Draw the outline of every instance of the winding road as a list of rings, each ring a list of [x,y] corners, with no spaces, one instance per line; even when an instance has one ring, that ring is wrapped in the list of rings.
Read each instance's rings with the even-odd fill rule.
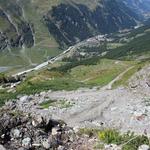
[[[57,61],[62,59],[64,55],[65,57],[66,53],[67,53],[76,47],[74,46],[72,46],[67,49],[68,50],[62,51],[64,52],[51,59],[41,64],[40,64],[37,66],[33,68],[20,72],[13,75],[14,76],[20,76],[24,74],[30,73],[30,72],[39,70],[43,68],[49,64],[53,64]]]

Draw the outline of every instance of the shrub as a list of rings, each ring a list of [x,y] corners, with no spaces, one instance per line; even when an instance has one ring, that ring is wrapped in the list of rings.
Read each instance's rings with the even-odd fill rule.
[[[98,134],[99,139],[103,141],[104,143],[111,144],[111,143],[118,144],[122,144],[120,142],[122,141],[122,137],[118,131],[113,129],[105,129],[107,130],[100,131]]]
[[[66,73],[72,69],[72,68],[82,65],[88,66],[89,65],[95,65],[100,61],[100,57],[93,57],[88,59],[77,61],[73,61],[65,64],[59,67],[55,67],[50,69],[49,71],[56,71],[64,73]]]
[[[120,134],[117,130],[111,129],[106,129],[104,130],[99,132],[98,135],[99,139],[105,143],[110,144],[114,143],[112,144],[122,145],[122,150],[137,150],[139,146],[145,144],[149,145],[149,141],[148,137],[147,137],[143,135],[134,135],[134,133],[132,132],[128,132],[124,134]]]
[[[125,144],[122,148],[122,150],[137,150],[139,146],[144,144],[149,145],[149,141],[148,137],[147,137],[143,135],[138,135],[140,136],[135,137],[137,136],[133,136],[133,140],[129,141],[129,143]],[[130,135],[129,137],[126,138],[129,139]]]

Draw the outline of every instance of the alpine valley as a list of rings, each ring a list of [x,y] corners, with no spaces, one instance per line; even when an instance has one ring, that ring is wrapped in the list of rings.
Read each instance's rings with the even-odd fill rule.
[[[138,24],[143,20],[145,16],[148,16],[149,10],[149,0],[144,0],[144,2],[140,0],[134,0],[130,1],[126,0],[122,1],[118,0],[78,0],[74,1],[66,0],[23,0],[0,0],[0,65],[4,67],[13,68],[21,68],[32,67],[57,55],[67,48],[79,42],[96,35],[112,33],[120,30],[132,28]]]
[[[150,0],[0,0],[0,150],[150,150]]]

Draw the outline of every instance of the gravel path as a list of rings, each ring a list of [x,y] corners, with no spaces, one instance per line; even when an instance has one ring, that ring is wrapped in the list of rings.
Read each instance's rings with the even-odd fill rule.
[[[132,66],[128,68],[120,74],[107,85],[102,88],[103,89],[112,89],[112,85],[117,81],[123,77],[123,75],[133,68],[135,66]]]

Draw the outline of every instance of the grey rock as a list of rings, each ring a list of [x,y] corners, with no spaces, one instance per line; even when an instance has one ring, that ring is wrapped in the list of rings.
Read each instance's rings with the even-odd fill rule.
[[[46,94],[46,92],[44,91],[40,93],[40,96],[45,96]]]
[[[63,145],[62,147],[61,145],[56,149],[59,150],[64,150],[65,149]]]
[[[54,127],[53,129],[52,127],[52,132],[50,133],[54,136],[57,135],[60,129],[59,127]]]
[[[31,145],[34,147],[40,147],[41,145],[42,144],[35,143]]]
[[[58,147],[59,143],[58,136],[56,139],[56,136],[54,136],[50,135],[48,138],[49,143],[50,142],[52,147]]]
[[[150,147],[147,145],[142,145],[137,149],[140,150],[150,150]]]
[[[73,129],[75,133],[78,133],[80,129],[78,126],[75,126]]]
[[[41,126],[43,122],[43,118],[39,115],[37,115],[37,117],[36,115],[32,121],[32,125],[35,127]]]
[[[20,130],[16,129],[15,129],[11,131],[12,133],[13,138],[19,138],[21,134]]]
[[[30,148],[31,146],[31,138],[27,137],[28,138],[24,138],[22,141],[22,146],[26,148]]]
[[[44,140],[43,140],[42,144],[45,149],[49,149],[51,146],[50,142],[46,139]]]
[[[23,102],[21,103],[26,102],[28,101],[28,96],[24,96],[20,98],[20,102]]]
[[[9,101],[5,103],[6,107],[7,107],[12,110],[16,108],[16,102],[14,101]]]
[[[25,148],[21,147],[17,150],[27,150]]]
[[[0,150],[6,150],[6,148],[2,145],[0,145]]]

